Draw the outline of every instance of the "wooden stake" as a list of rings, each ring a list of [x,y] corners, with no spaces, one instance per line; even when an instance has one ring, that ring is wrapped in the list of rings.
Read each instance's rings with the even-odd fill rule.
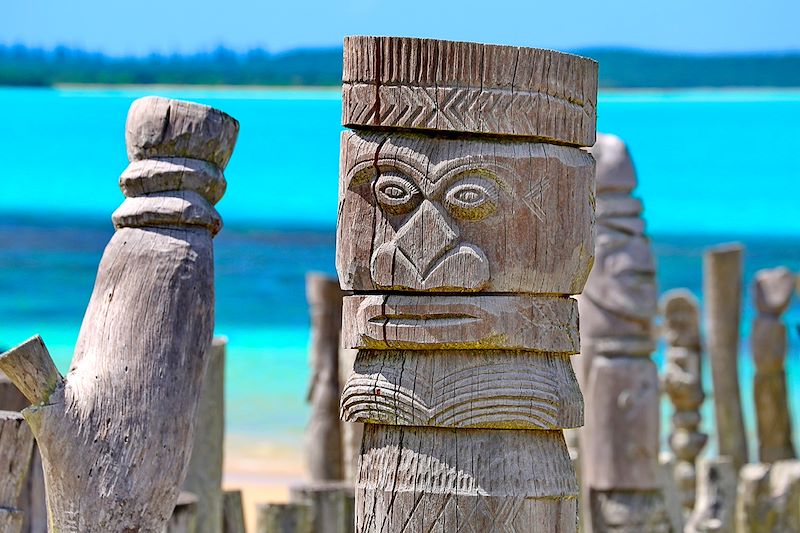
[[[796,456],[792,440],[791,418],[787,397],[785,362],[787,347],[787,328],[780,317],[788,308],[794,289],[795,277],[787,268],[782,268],[760,270],[757,274],[752,286],[753,297],[758,314],[754,320],[751,335],[751,349],[756,369],[754,385],[754,395],[758,427],[759,447],[759,459],[763,464],[785,459],[790,459]]]
[[[745,465],[740,472],[736,506],[736,531],[744,533],[787,533],[800,531],[800,460],[781,460],[770,464],[760,463]]]
[[[89,533],[115,531],[162,532],[172,512],[186,472],[196,412],[213,328],[214,287],[212,237],[220,230],[221,220],[213,206],[226,187],[222,172],[232,152],[239,124],[224,113],[199,104],[149,97],[132,103],[125,129],[130,165],[119,180],[127,198],[112,217],[117,230],[104,253],[67,378],[62,381],[39,339],[35,338],[0,357],[0,365],[33,405],[23,412],[38,442],[45,469],[50,526],[51,531]]]
[[[740,244],[728,244],[706,249],[703,262],[703,294],[705,313],[705,327],[709,357],[711,363],[719,454],[732,458],[735,473],[749,460],[741,405],[738,368],[739,346],[739,328],[741,312],[741,287],[743,272],[742,262],[743,248]]]
[[[309,506],[313,519],[313,525],[312,530],[316,533],[352,533],[354,529],[354,494],[353,485],[349,482],[319,482],[291,488],[290,493],[290,501],[294,503],[305,504]]]
[[[29,465],[34,442],[32,433],[19,413],[8,411],[0,411],[0,474],[0,530],[4,533],[18,533],[22,530],[24,513],[17,505],[29,469]]]
[[[309,504],[301,502],[293,503],[271,503],[258,505],[257,512],[256,533],[316,533],[313,527],[313,512]]]
[[[701,460],[698,465],[697,501],[685,529],[685,533],[712,533],[733,532],[737,492],[737,475],[732,459],[725,457],[718,457]]]
[[[223,493],[222,489],[224,430],[224,381],[225,353],[227,342],[226,337],[214,337],[209,350],[207,368],[203,382],[200,403],[198,407],[194,442],[186,478],[183,485],[183,490],[194,494],[197,499],[197,533],[221,533],[223,525]]]
[[[561,429],[582,425],[582,399],[568,356],[578,351],[577,306],[570,296],[582,290],[593,257],[593,159],[580,148],[594,141],[597,65],[588,59],[542,50],[418,39],[353,37],[345,39],[343,117],[352,131],[342,134],[337,267],[342,288],[355,294],[345,297],[343,321],[344,347],[359,349],[353,372],[342,393],[343,420],[365,423],[356,493],[356,531],[492,531],[575,532],[577,483]]]
[[[657,309],[657,294],[654,259],[649,238],[645,235],[641,201],[630,196],[637,183],[632,161],[623,140],[611,135],[600,135],[591,151],[597,162],[597,238],[595,262],[583,293],[578,299],[581,318],[581,364],[586,402],[586,421],[581,433],[580,451],[582,464],[583,498],[589,512],[584,518],[587,532],[634,531],[653,532],[669,530],[669,518],[663,496],[659,462],[659,388],[657,370],[650,357],[655,348],[652,325]]]
[[[245,533],[245,527],[243,507],[242,494],[240,490],[229,490],[224,492],[223,499],[223,533]]]
[[[181,492],[177,501],[171,517],[163,533],[196,533],[198,531],[198,505],[199,501],[196,495],[188,492]]]
[[[701,358],[701,347],[699,325],[700,316],[697,298],[687,290],[677,289],[666,292],[660,302],[661,313],[664,318],[665,337],[667,344],[667,362],[663,378],[664,387],[675,409],[672,418],[672,432],[669,438],[669,444],[676,459],[673,472],[675,485],[680,493],[680,499],[685,515],[691,514],[695,500],[696,474],[695,461],[707,441],[707,436],[699,431],[701,420],[700,408],[704,400],[702,385]]]
[[[339,351],[342,310],[342,294],[336,279],[322,274],[310,273],[306,277],[306,292],[311,314],[311,333],[310,364],[312,372],[307,399],[311,405],[310,419],[306,432],[306,451],[309,474],[312,481],[343,480],[341,433],[341,425],[338,414],[339,408]]]

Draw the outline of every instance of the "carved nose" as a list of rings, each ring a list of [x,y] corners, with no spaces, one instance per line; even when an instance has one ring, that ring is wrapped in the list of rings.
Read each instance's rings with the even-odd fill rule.
[[[404,224],[396,235],[395,243],[399,251],[403,253],[418,271],[423,279],[445,254],[457,244],[459,237],[459,232],[449,215],[442,208],[425,199],[420,206]]]

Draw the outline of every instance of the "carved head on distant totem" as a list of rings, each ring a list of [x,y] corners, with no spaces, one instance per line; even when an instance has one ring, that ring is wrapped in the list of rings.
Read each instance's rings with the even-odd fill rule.
[[[360,134],[349,132],[343,138],[342,175],[346,177],[340,196],[342,203],[339,228],[339,268],[343,286],[357,290],[385,290],[441,292],[546,292],[575,292],[573,285],[584,283],[592,255],[591,227],[593,208],[592,174],[593,161],[589,155],[577,150],[541,144],[433,138],[403,134]],[[555,234],[565,237],[558,243],[551,242]]]

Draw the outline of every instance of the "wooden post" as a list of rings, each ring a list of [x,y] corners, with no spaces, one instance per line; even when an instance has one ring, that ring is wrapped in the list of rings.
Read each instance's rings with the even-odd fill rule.
[[[306,293],[311,315],[311,331],[310,364],[312,372],[308,393],[308,400],[311,406],[310,420],[306,432],[306,450],[309,475],[312,481],[341,480],[343,476],[341,436],[341,424],[339,420],[339,351],[342,309],[342,293],[336,279],[323,274],[309,273],[306,277]]]
[[[733,532],[737,490],[737,476],[733,461],[728,457],[718,457],[701,460],[698,464],[697,500],[693,512],[688,521],[684,533],[724,533]]]
[[[704,400],[701,366],[700,315],[697,298],[687,290],[676,289],[666,292],[661,300],[660,307],[664,322],[665,338],[667,345],[667,361],[663,379],[664,387],[674,407],[669,445],[676,459],[673,472],[675,485],[679,491],[681,504],[687,517],[691,512],[695,502],[696,478],[696,459],[707,442],[707,435],[699,431],[701,420],[700,408]]]
[[[0,356],[0,366],[33,405],[23,413],[37,439],[45,468],[50,526],[51,531],[88,533],[114,531],[161,532],[169,519],[186,472],[196,412],[212,334],[214,294],[212,239],[222,224],[213,204],[221,198],[226,184],[222,172],[232,152],[239,124],[226,114],[205,106],[148,96],[131,104],[125,132],[130,165],[119,180],[127,199],[112,217],[117,230],[104,252],[67,379],[61,378],[40,338],[36,337]]]
[[[24,514],[22,533],[47,533],[47,512],[45,499],[44,477],[40,455],[37,446],[34,442],[29,471],[25,480],[19,500],[18,507]],[[12,411],[17,412],[22,410],[28,405],[28,401],[6,376],[0,370],[0,411]]]
[[[781,460],[770,464],[760,463],[746,465],[740,470],[736,507],[736,531],[743,533],[787,533],[800,531],[800,460]]]
[[[198,511],[199,501],[197,495],[187,492],[181,492],[176,503],[172,514],[163,533],[196,533],[198,531]]]
[[[358,473],[358,463],[363,437],[363,424],[356,422],[349,422],[342,419],[341,424],[342,446],[342,458],[343,478],[352,484],[356,481]],[[355,361],[358,351],[350,348],[340,348],[339,353],[339,378],[340,388],[342,388],[353,371]]]
[[[751,335],[751,350],[756,369],[754,384],[754,390],[759,442],[759,459],[763,464],[785,459],[790,459],[796,457],[792,439],[791,419],[787,398],[786,375],[784,366],[787,348],[787,328],[780,317],[788,308],[794,289],[795,277],[787,268],[782,268],[760,270],[756,275],[752,288],[756,308],[758,313],[753,323]]]
[[[420,39],[351,37],[344,44],[343,123],[354,130],[342,134],[337,267],[342,288],[355,294],[345,297],[342,334],[345,347],[359,349],[353,372],[342,393],[342,418],[365,423],[356,494],[356,531],[575,531],[577,484],[561,430],[582,425],[582,399],[568,356],[579,351],[577,303],[569,296],[581,292],[593,254],[593,159],[581,148],[594,142],[597,65],[591,60],[550,51]]]
[[[291,503],[271,503],[258,505],[257,512],[256,533],[317,533],[313,527],[313,512],[310,506],[304,502],[295,502]]]
[[[197,412],[194,442],[186,478],[183,485],[183,490],[194,494],[197,499],[197,533],[221,533],[223,525],[223,493],[222,489],[224,430],[224,379],[225,353],[227,342],[226,337],[214,337],[209,349],[207,369],[201,390],[201,397]]]
[[[703,290],[705,325],[708,353],[711,364],[719,455],[732,458],[735,473],[748,461],[747,443],[741,406],[738,368],[739,346],[739,329],[741,310],[741,287],[743,272],[742,260],[743,248],[740,244],[728,244],[706,249],[703,262]]]
[[[29,469],[29,465],[34,442],[32,433],[20,414],[15,412],[7,411],[0,411],[0,474],[0,526],[0,530],[4,533],[18,533],[22,531],[24,513],[17,505]]]
[[[657,369],[650,356],[655,347],[652,324],[657,310],[657,295],[654,259],[649,238],[645,235],[641,201],[630,196],[637,183],[634,167],[626,146],[619,138],[611,135],[600,135],[591,151],[597,162],[597,235],[594,264],[583,294],[579,297],[582,371],[586,404],[586,419],[580,445],[585,506],[589,507],[585,522],[587,531],[660,531],[669,524],[660,478],[659,453],[659,387]]]
[[[224,492],[223,497],[223,533],[245,533],[245,526],[243,508],[242,494],[240,490],[229,490]]]
[[[313,524],[312,529],[315,533],[354,533],[354,494],[353,485],[349,482],[321,482],[291,488],[290,493],[290,502],[308,505],[311,510]]]

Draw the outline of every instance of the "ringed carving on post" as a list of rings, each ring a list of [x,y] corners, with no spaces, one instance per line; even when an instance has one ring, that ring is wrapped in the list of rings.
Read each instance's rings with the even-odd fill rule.
[[[343,389],[341,409],[343,420],[365,423],[360,470],[356,480],[356,530],[361,533],[399,531],[575,531],[577,485],[561,430],[583,424],[583,400],[568,357],[579,351],[577,303],[570,296],[580,292],[589,273],[594,252],[594,159],[580,147],[593,143],[597,66],[592,60],[543,50],[419,39],[356,37],[345,39],[343,123],[353,130],[342,133],[336,268],[342,289],[352,292],[343,302],[342,343],[358,351],[353,370]]]

